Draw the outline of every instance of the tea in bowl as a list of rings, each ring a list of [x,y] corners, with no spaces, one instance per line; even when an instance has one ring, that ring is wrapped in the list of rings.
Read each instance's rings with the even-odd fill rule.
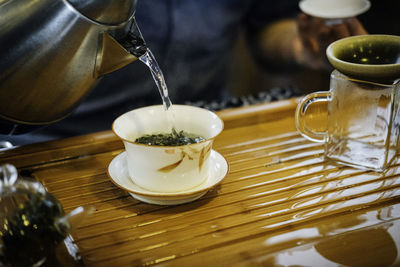
[[[400,36],[375,34],[368,34],[349,37],[338,40],[329,45],[326,51],[327,57],[332,66],[343,74],[350,77],[377,83],[392,84],[395,80],[400,78]]]
[[[163,105],[157,105],[136,109],[122,115],[115,120],[112,126],[114,132],[123,142],[127,153],[126,161],[130,178],[135,184],[145,189],[155,192],[181,192],[198,186],[207,180],[210,163],[210,155],[214,139],[223,131],[223,121],[214,113],[205,109],[184,105],[173,105],[165,112]]]

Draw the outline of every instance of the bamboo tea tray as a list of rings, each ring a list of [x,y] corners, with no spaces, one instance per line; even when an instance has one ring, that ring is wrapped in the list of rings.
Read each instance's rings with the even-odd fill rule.
[[[327,162],[323,158],[323,145],[306,140],[295,130],[294,113],[298,99],[290,99],[272,103],[227,110],[218,113],[226,124],[223,132],[216,140],[213,148],[229,162],[229,172],[221,183],[193,202],[171,206],[147,204],[135,199],[128,193],[111,182],[107,174],[107,168],[112,159],[123,151],[122,142],[109,131],[21,147],[0,153],[0,162],[14,164],[22,174],[29,175],[42,182],[60,201],[67,212],[80,205],[93,205],[96,211],[90,216],[71,234],[82,260],[79,264],[87,266],[142,266],[160,265],[165,266],[300,266],[397,266],[400,262],[400,161],[396,159],[392,167],[384,173],[360,170]]]

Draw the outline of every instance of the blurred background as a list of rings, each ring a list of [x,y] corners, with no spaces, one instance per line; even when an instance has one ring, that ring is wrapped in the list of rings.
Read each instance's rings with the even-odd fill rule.
[[[230,67],[230,76],[228,86],[229,90],[236,96],[244,96],[270,90],[273,88],[291,88],[300,94],[304,94],[314,91],[329,90],[329,77],[332,69],[324,70],[313,70],[308,68],[302,67],[287,69],[268,70],[258,67],[251,56],[243,36],[243,34],[237,41],[235,45],[235,56]],[[400,9],[400,0],[370,0],[371,4],[371,8],[366,12],[357,17],[369,34],[385,34],[400,35],[400,19],[398,12]],[[287,23],[294,23],[293,21]]]

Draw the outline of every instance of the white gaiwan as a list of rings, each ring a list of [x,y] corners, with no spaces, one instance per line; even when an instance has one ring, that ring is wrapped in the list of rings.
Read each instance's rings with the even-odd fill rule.
[[[223,131],[223,121],[214,113],[206,109],[185,105],[172,105],[167,113],[162,105],[141,108],[125,113],[116,119],[113,124],[113,131],[124,143],[125,151],[111,162],[108,171],[110,177],[116,185],[130,192],[131,195],[140,200],[155,204],[178,204],[193,200],[205,193],[212,187],[219,183],[227,174],[228,166],[225,159],[212,149],[213,141]],[[135,143],[136,138],[147,134],[164,133],[171,132],[170,118],[173,118],[173,125],[178,132],[182,130],[205,138],[205,140],[198,143],[178,146],[161,146]]]

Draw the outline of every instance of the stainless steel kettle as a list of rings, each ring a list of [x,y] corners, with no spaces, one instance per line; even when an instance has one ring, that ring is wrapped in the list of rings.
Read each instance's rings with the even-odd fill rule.
[[[2,124],[1,132],[10,134],[17,132],[16,126],[42,125],[55,122],[67,116],[83,99],[101,76],[118,69],[134,61],[147,50],[135,21],[134,16],[136,5],[136,0],[44,0],[37,1],[27,0],[0,0],[0,120]]]

